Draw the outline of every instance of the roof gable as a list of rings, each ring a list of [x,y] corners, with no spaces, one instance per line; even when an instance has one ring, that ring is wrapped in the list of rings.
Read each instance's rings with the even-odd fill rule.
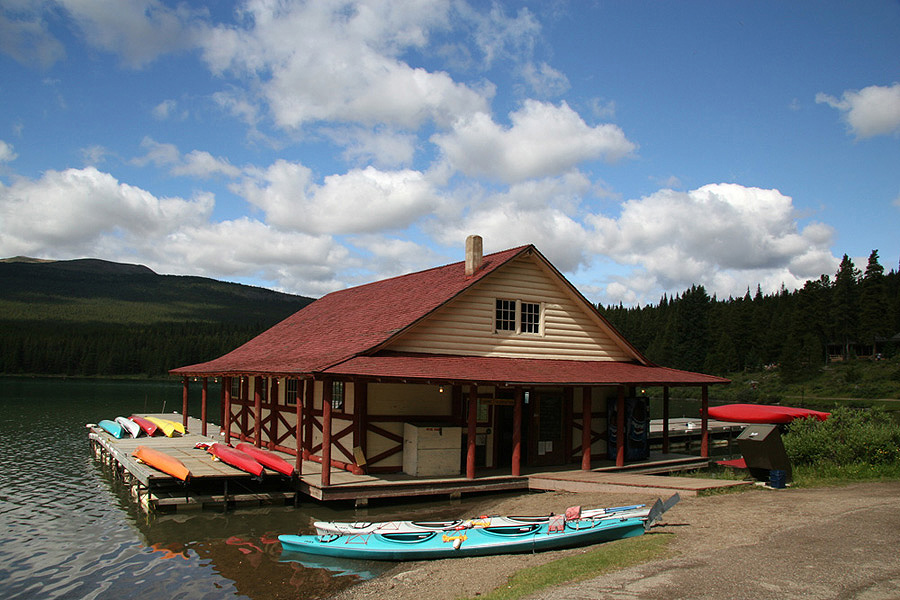
[[[258,372],[286,374],[318,372],[344,360],[377,348],[399,333],[415,324],[449,301],[517,256],[534,248],[528,245],[486,255],[478,271],[470,277],[465,277],[465,263],[461,262],[375,282],[331,293],[316,301],[227,354],[208,362],[172,369],[173,374],[251,373]]]

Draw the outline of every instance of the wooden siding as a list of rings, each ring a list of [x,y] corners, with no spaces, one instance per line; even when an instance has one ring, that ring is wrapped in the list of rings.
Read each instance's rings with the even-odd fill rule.
[[[617,342],[600,319],[551,271],[543,267],[535,256],[523,256],[491,275],[390,343],[387,350],[444,354],[522,358],[551,358],[585,360],[627,361],[633,358],[628,349]],[[542,333],[538,334],[494,332],[495,302],[497,298],[540,304],[542,308]]]

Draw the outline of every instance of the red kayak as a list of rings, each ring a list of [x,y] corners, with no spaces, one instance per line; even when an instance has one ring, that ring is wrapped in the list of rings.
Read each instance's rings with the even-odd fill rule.
[[[813,417],[821,421],[825,420],[829,417],[830,413],[807,409],[782,406],[750,404],[731,404],[719,406],[710,407],[708,411],[710,417],[719,421],[767,424],[780,424],[789,423],[796,419]]]
[[[294,466],[292,465],[275,453],[243,442],[241,442],[234,447],[238,450],[250,456],[265,467],[289,477],[293,476],[295,472]]]
[[[257,477],[262,477],[264,467],[251,456],[243,452],[220,443],[212,443],[207,449],[208,452],[223,462],[231,466],[251,474]]]
[[[146,433],[148,437],[152,437],[159,427],[154,423],[140,416],[133,415],[129,418],[141,427],[141,429]]]

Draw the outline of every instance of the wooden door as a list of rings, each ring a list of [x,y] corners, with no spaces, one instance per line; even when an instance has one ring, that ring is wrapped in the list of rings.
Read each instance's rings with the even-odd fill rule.
[[[565,437],[563,432],[564,422],[564,401],[562,392],[539,392],[533,395],[531,416],[532,422],[529,431],[529,459],[528,464],[535,466],[564,465],[566,456],[564,445]]]

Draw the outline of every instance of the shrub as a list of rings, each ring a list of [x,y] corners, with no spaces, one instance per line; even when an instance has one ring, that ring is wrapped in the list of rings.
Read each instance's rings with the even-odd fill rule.
[[[900,461],[900,428],[883,409],[857,409],[845,407],[835,407],[828,420],[821,422],[813,418],[797,420],[790,424],[784,439],[785,449],[793,464],[814,465],[824,463],[846,466],[854,464],[885,465]]]

